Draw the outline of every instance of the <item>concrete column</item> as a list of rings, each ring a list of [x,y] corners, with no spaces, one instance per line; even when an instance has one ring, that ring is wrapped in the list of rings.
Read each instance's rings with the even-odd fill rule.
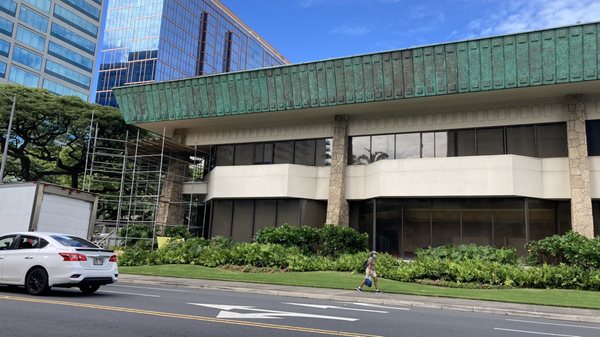
[[[346,187],[346,170],[348,159],[348,122],[346,116],[342,115],[338,115],[334,118],[331,166],[329,185],[329,190],[326,223],[344,226],[349,226],[349,214],[348,203],[345,197]]]
[[[592,204],[590,192],[590,181],[588,163],[587,140],[585,122],[585,106],[582,95],[567,96],[567,130],[570,182],[571,192],[571,214],[572,230],[589,238],[593,238],[594,233],[592,209]]]
[[[183,188],[185,169],[185,162],[179,160],[169,159],[169,163],[167,165],[165,175],[160,193],[159,207],[157,211],[157,225],[164,229],[164,226],[183,225],[185,224],[185,206],[183,203]]]

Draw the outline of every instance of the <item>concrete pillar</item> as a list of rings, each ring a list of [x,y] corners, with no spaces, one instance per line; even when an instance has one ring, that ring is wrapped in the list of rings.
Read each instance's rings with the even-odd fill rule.
[[[593,238],[594,232],[592,209],[592,204],[590,192],[590,181],[588,163],[587,141],[585,121],[585,106],[582,95],[567,96],[567,132],[569,165],[571,196],[571,214],[572,230],[589,238]]]
[[[160,193],[160,200],[156,219],[157,225],[164,229],[164,226],[185,225],[185,206],[183,202],[183,186],[186,163],[183,161],[173,159],[169,157],[166,169],[165,175]]]
[[[345,197],[346,187],[346,170],[348,159],[348,122],[346,116],[342,115],[338,115],[334,118],[332,147],[331,170],[329,184],[329,189],[327,211],[326,223],[344,226],[349,226],[349,214],[348,203]]]

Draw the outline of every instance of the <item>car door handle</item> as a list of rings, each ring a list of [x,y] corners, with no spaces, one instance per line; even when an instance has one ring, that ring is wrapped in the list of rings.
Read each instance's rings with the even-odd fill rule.
[[[33,256],[26,256],[25,259],[33,259]]]
[[[0,260],[4,259],[4,256],[0,256]]]

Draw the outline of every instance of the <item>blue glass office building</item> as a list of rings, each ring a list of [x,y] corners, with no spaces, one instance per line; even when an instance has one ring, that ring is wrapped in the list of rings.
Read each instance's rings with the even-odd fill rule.
[[[116,101],[112,93],[112,88],[125,85],[171,80],[202,75],[263,67],[288,63],[286,59],[248,27],[226,7],[216,0],[109,0],[106,11],[106,22],[100,58],[100,69],[96,97],[96,103],[116,106]]]
[[[102,0],[0,0],[0,83],[10,82],[32,87],[43,87],[56,94],[76,96],[89,101],[92,86],[94,65],[102,17]]]

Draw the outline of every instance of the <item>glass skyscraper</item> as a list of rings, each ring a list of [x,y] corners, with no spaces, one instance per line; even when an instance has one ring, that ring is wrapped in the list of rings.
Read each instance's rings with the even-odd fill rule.
[[[246,25],[226,7],[217,0],[110,0],[107,6],[102,50],[99,59],[100,67],[96,97],[96,102],[103,105],[116,105],[116,101],[111,88],[126,85],[170,80],[202,75],[286,64],[287,60]]]
[[[95,58],[102,16],[102,0],[0,0],[0,83],[10,82],[32,87],[43,87],[56,94],[77,96],[87,101],[91,93]]]

